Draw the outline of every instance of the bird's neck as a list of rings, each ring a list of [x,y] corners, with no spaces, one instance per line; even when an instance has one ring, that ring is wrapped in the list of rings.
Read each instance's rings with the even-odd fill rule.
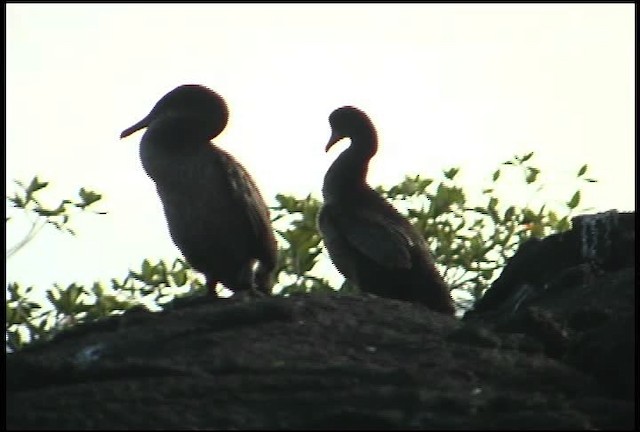
[[[326,201],[352,196],[359,191],[369,188],[366,181],[369,163],[370,160],[377,151],[377,138],[373,132],[352,137],[350,146],[339,155],[327,172],[324,179],[323,192]]]
[[[195,127],[190,127],[189,123],[182,122],[171,125],[167,122],[155,123],[145,131],[140,144],[140,156],[143,167],[147,174],[158,183],[175,182],[190,177],[194,167],[206,162],[206,157],[215,147],[209,140],[206,133],[198,132],[202,130]]]
[[[208,142],[218,134],[222,128],[220,128],[209,119],[204,116],[188,115],[167,115],[162,118],[155,121],[147,128],[147,139],[159,145],[178,145],[183,146],[185,142],[202,143]]]

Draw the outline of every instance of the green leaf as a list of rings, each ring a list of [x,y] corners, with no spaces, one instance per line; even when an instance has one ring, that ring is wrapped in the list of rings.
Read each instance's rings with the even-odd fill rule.
[[[512,219],[515,213],[515,208],[514,206],[510,206],[505,212],[504,219],[506,221],[508,221]]]
[[[567,204],[568,208],[573,210],[574,209],[577,207],[580,201],[580,192],[579,190],[575,192],[571,199]]]
[[[538,220],[540,221],[542,220],[544,211],[546,207],[546,204],[543,204],[540,209],[537,216],[538,216]]]
[[[26,193],[30,196],[31,195],[35,192],[45,187],[50,183],[46,182],[40,182],[37,177],[36,175],[32,180],[30,184],[26,189]]]
[[[57,216],[65,212],[65,208],[62,204],[56,209],[50,210],[52,209],[38,208],[34,209],[34,212],[40,215],[40,216],[47,217]]]
[[[534,154],[534,152],[530,152],[522,157],[521,162],[525,162],[529,160]]]
[[[26,203],[21,197],[16,194],[14,197],[12,197],[8,198],[10,202],[12,202],[14,207],[17,208],[24,208],[26,204]]]
[[[148,259],[144,259],[142,263],[141,270],[141,276],[145,281],[150,280],[153,274],[153,270],[151,265]]]
[[[182,271],[174,272],[172,275],[173,279],[177,286],[183,286],[186,284],[187,280],[187,275],[185,270],[180,270]]]
[[[102,198],[102,195],[86,189],[84,187],[79,190],[79,195],[82,201],[82,204],[76,204],[76,206],[83,209],[98,201]]]
[[[527,171],[528,171],[527,175],[526,176],[526,183],[529,184],[535,182],[537,177],[539,173],[539,169],[531,167],[528,167]]]
[[[533,211],[527,208],[525,210],[524,208],[521,224],[526,225],[535,222],[537,217]]]
[[[447,179],[452,180],[456,176],[459,171],[459,168],[454,168],[456,167],[444,171],[444,175]]]
[[[500,169],[498,169],[493,173],[492,178],[493,182],[497,181],[500,176],[501,172]]]
[[[584,174],[586,173],[587,169],[587,164],[584,164],[580,169],[578,172],[577,176],[580,177]]]
[[[566,216],[565,216],[558,222],[557,227],[558,232],[562,232],[567,231],[570,229],[570,225],[569,218]]]

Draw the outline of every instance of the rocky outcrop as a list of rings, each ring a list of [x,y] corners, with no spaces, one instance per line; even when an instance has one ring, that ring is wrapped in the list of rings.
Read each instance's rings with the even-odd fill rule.
[[[338,295],[301,295],[255,299],[195,300],[173,306],[160,313],[138,311],[70,329],[52,341],[7,356],[7,429],[391,429],[632,429],[635,425],[635,303],[634,214],[609,213],[576,217],[572,231],[524,244],[476,308],[460,320],[434,312],[420,305],[370,296]]]

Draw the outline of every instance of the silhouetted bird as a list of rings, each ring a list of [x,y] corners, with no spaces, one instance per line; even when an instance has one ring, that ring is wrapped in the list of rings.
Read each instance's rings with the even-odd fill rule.
[[[271,274],[276,264],[276,246],[268,210],[254,182],[242,165],[228,153],[213,145],[210,141],[221,133],[227,124],[228,110],[225,102],[218,94],[201,85],[182,85],[163,96],[144,119],[122,132],[121,139],[146,127],[140,146],[140,157],[145,171],[154,182],[163,205],[171,237],[191,266],[205,275],[209,292],[216,297],[216,285],[219,281],[232,291],[255,290],[271,294]]]
[[[334,110],[329,117],[332,133],[325,150],[329,150],[336,142],[347,137],[351,139],[351,145],[337,157],[325,175],[323,187],[324,204],[318,216],[318,226],[333,263],[344,276],[363,291],[384,297],[419,302],[434,310],[448,314],[454,314],[453,303],[447,286],[436,268],[425,240],[409,222],[397,212],[395,208],[369,186],[366,182],[369,161],[377,151],[377,135],[373,124],[365,113],[354,107],[346,106]]]

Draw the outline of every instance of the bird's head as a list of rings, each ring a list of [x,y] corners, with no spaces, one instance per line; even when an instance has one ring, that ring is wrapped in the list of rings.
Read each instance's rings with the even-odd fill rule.
[[[333,111],[329,117],[329,121],[332,131],[331,136],[324,150],[327,151],[337,142],[344,138],[358,138],[362,137],[366,138],[375,136],[375,129],[369,117],[361,110],[352,106],[344,106]]]
[[[122,132],[120,138],[126,137],[141,129],[149,126],[154,122],[169,118],[182,118],[190,120],[190,124],[202,127],[208,138],[212,139],[221,133],[228,121],[228,108],[223,98],[213,91],[201,85],[189,84],[179,86],[162,97],[155,105],[148,115],[140,121]]]

